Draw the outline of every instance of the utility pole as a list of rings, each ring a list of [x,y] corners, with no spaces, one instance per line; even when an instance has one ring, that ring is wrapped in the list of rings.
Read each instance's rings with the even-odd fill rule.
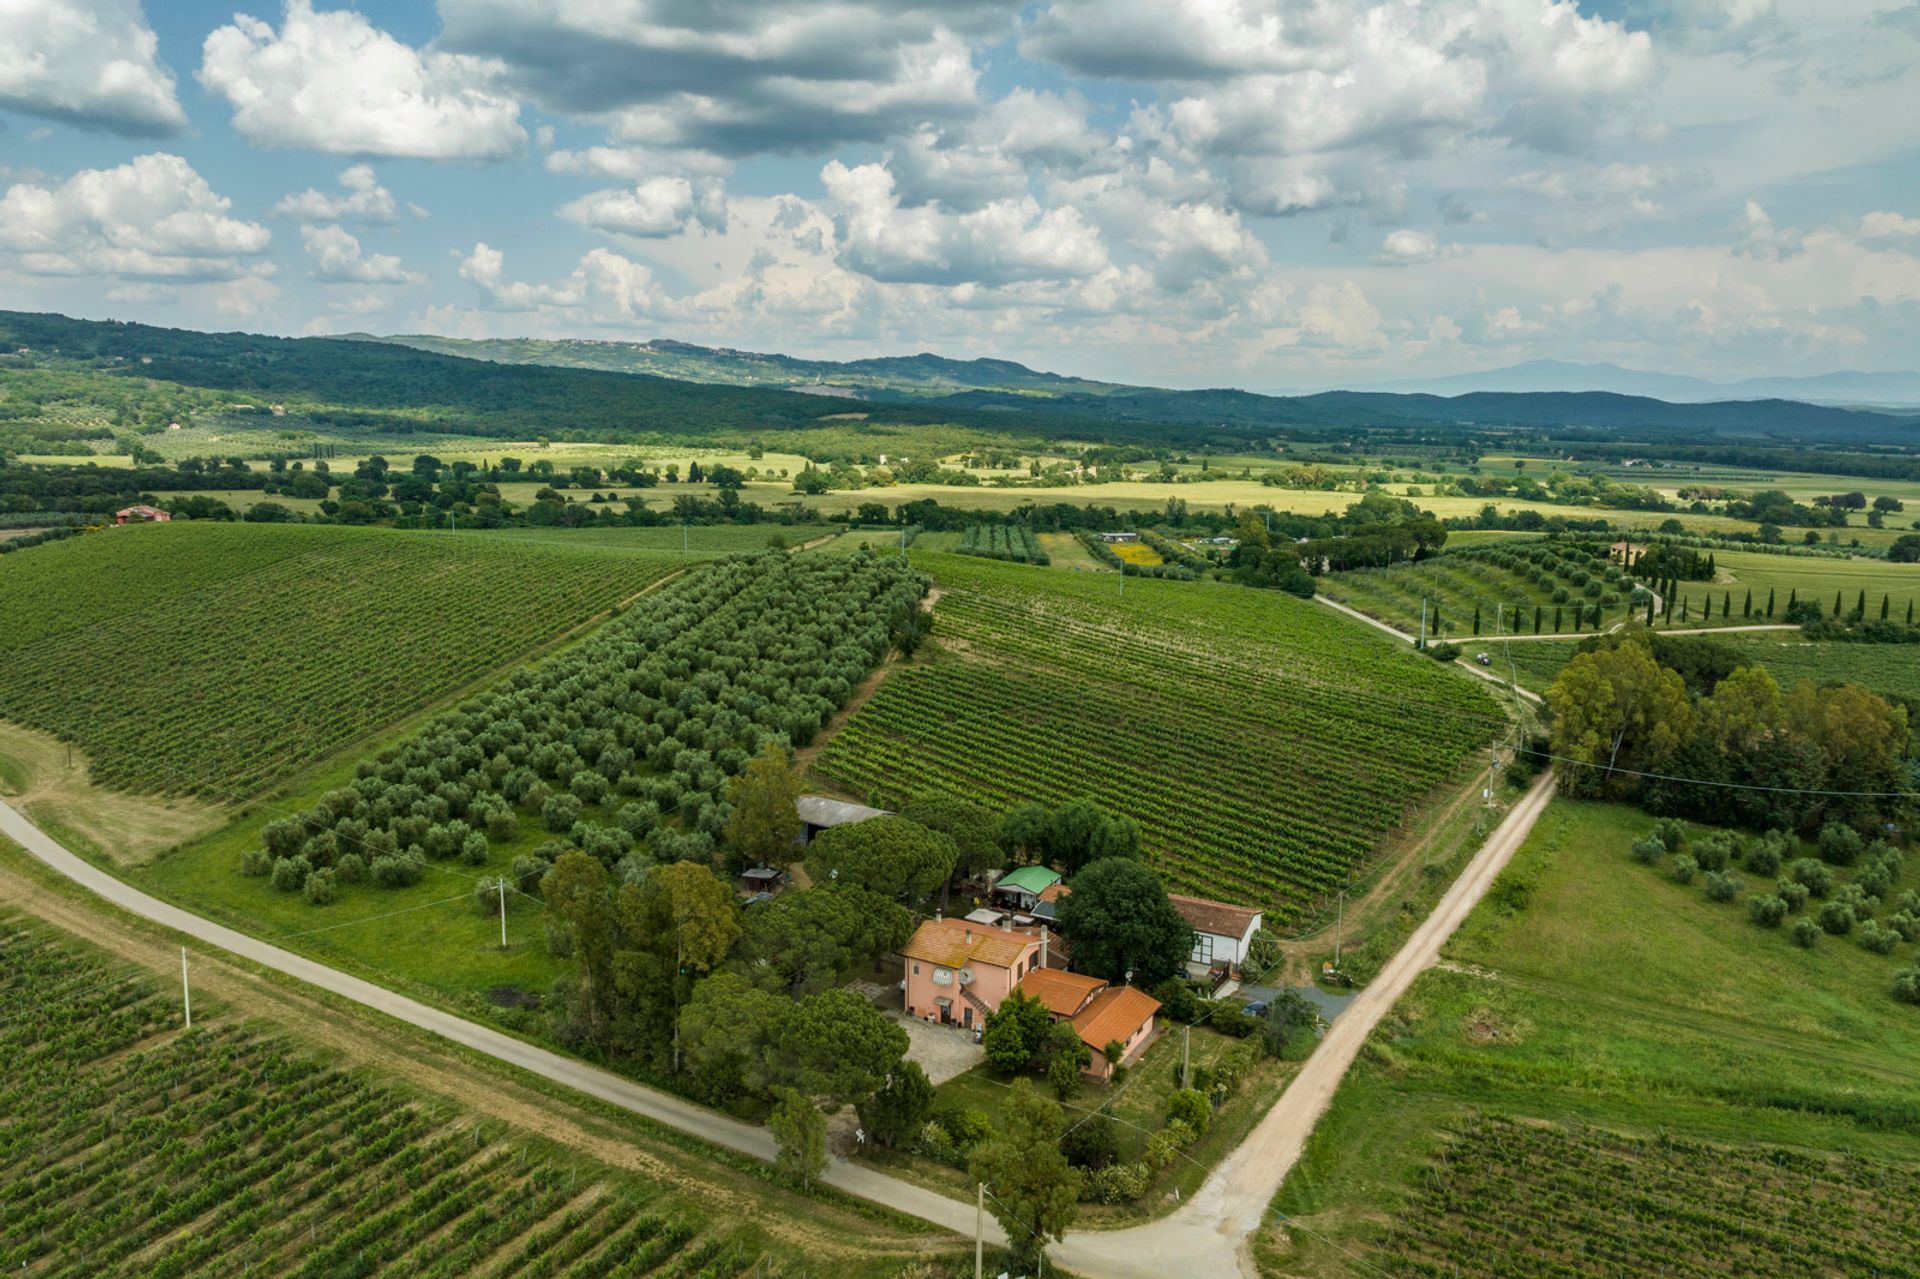
[[[503,875],[498,882],[499,900],[500,946],[503,951],[507,949],[506,916],[506,900],[505,896],[506,884]]]
[[[1190,1055],[1191,1025],[1184,1027],[1183,1044],[1182,1077],[1182,1089],[1190,1088],[1191,1084],[1190,1071]]]
[[[1343,926],[1345,889],[1343,888],[1338,894],[1336,921],[1336,941],[1334,957],[1334,969],[1337,973],[1340,968],[1340,959],[1343,937]]]
[[[1427,607],[1427,601],[1423,596],[1419,635],[1416,648],[1423,650],[1425,646]]]
[[[983,1183],[977,1183],[976,1206],[976,1234],[975,1279],[983,1279],[984,1231],[984,1202],[985,1188]]]
[[[1496,746],[1490,746],[1487,777],[1483,792],[1486,807],[1490,809],[1496,807],[1492,789],[1494,771],[1496,767]]]
[[[191,1029],[192,1025],[191,1014],[190,989],[188,978],[188,965],[186,948],[182,946],[181,951],[181,962],[183,993],[183,1009],[186,1029]]]

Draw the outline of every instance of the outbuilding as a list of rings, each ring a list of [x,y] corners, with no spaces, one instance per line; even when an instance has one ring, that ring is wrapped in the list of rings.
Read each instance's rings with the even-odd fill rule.
[[[1262,925],[1263,911],[1185,895],[1169,894],[1168,899],[1178,913],[1194,930],[1195,939],[1189,962],[1190,966],[1203,970],[1222,965],[1238,970],[1244,963],[1253,935]]]
[[[169,512],[149,505],[137,504],[120,510],[115,513],[115,525],[144,522],[170,522],[172,517]]]
[[[838,826],[856,823],[876,817],[892,815],[889,811],[818,795],[802,795],[796,801],[796,809],[803,826],[801,843],[809,843],[821,832]]]

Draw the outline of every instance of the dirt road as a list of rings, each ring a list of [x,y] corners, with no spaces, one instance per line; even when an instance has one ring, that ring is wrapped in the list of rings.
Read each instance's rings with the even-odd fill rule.
[[[1216,1170],[1184,1208],[1161,1221],[1114,1232],[1076,1232],[1054,1252],[1062,1265],[1095,1279],[1160,1279],[1169,1274],[1216,1275],[1252,1272],[1246,1244],[1373,1028],[1427,966],[1522,843],[1554,792],[1548,775],[1523,797],[1404,947],[1344,1012],[1266,1117]],[[761,1159],[772,1159],[775,1145],[765,1131],[443,1011],[189,913],[142,892],[70,853],[4,802],[0,802],[0,832],[50,868],[129,912],[505,1062],[722,1147]],[[833,1186],[962,1234],[972,1234],[973,1207],[859,1164],[835,1159],[824,1179]],[[989,1218],[988,1237],[998,1243],[1005,1238]]]
[[[1555,791],[1551,774],[1543,776],[1508,814],[1428,918],[1339,1018],[1263,1121],[1213,1173],[1183,1209],[1161,1221],[1113,1233],[1080,1232],[1055,1251],[1062,1264],[1080,1273],[1114,1279],[1149,1279],[1171,1275],[1255,1275],[1246,1244],[1262,1223],[1269,1203],[1304,1150],[1308,1138],[1371,1032],[1417,977],[1438,958],[1442,946],[1476,904],[1525,839]]]
[[[1323,595],[1314,595],[1315,602],[1353,618],[1385,633],[1405,643],[1415,643],[1415,638],[1386,623]],[[1458,669],[1502,688],[1510,688],[1520,696],[1537,704],[1545,704],[1541,697],[1529,690],[1510,685],[1508,680],[1471,662],[1455,662]]]

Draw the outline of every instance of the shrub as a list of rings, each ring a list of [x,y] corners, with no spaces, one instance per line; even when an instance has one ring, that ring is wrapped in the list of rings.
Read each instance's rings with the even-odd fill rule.
[[[1776,893],[1786,904],[1789,910],[1796,912],[1802,910],[1806,905],[1810,895],[1809,889],[1803,884],[1791,879],[1783,878],[1776,882]]]
[[[517,816],[511,808],[497,807],[489,811],[484,822],[486,835],[493,842],[505,843],[511,840],[517,835],[519,825]]]
[[[1834,877],[1831,868],[1821,861],[1810,858],[1800,858],[1791,863],[1788,869],[1793,880],[1804,886],[1813,897],[1826,898],[1833,889]]]
[[[1096,1171],[1115,1163],[1119,1155],[1117,1126],[1109,1116],[1103,1113],[1095,1113],[1074,1124],[1060,1138],[1060,1149],[1072,1165]]]
[[[1830,822],[1821,829],[1817,842],[1817,849],[1822,860],[1832,865],[1851,866],[1857,861],[1864,847],[1861,837],[1852,827],[1838,822]]]
[[[1181,1122],[1191,1128],[1196,1136],[1204,1134],[1209,1126],[1212,1108],[1205,1094],[1197,1089],[1178,1090],[1169,1096],[1167,1106],[1168,1123]]]
[[[1908,1004],[1920,1004],[1920,967],[1900,971],[1893,980],[1892,991],[1894,998]]]
[[[560,834],[568,833],[579,819],[583,806],[579,799],[569,794],[556,794],[547,798],[540,808],[543,824],[549,832]]]
[[[1141,1197],[1146,1191],[1151,1179],[1151,1170],[1144,1161],[1112,1165],[1100,1169],[1087,1179],[1087,1197],[1096,1202],[1107,1204],[1130,1202]]]
[[[271,874],[271,883],[276,890],[289,893],[301,890],[312,868],[306,857],[297,855],[292,857],[283,857],[275,861]]]
[[[1691,883],[1698,869],[1697,864],[1692,857],[1684,854],[1675,858],[1672,867],[1672,874],[1675,881],[1683,885]]]
[[[544,857],[523,854],[514,858],[510,872],[510,881],[520,892],[532,895],[538,894],[540,883],[552,866],[552,862]]]
[[[265,849],[256,848],[243,851],[240,863],[240,870],[243,875],[253,877],[263,877],[269,875],[273,869],[274,860]]]
[[[331,869],[324,868],[310,872],[306,877],[302,887],[303,895],[308,903],[314,905],[327,905],[332,903],[336,897],[335,872]]]
[[[1656,835],[1650,834],[1634,841],[1631,847],[1632,855],[1637,862],[1649,865],[1657,863],[1667,852],[1666,844]]]
[[[1818,926],[1829,935],[1845,935],[1855,927],[1856,916],[1852,907],[1841,901],[1830,901],[1823,904],[1817,915]]]
[[[1890,953],[1901,939],[1900,934],[1892,929],[1872,920],[1867,920],[1860,928],[1856,939],[1862,948],[1872,953],[1884,955]]]
[[[1803,916],[1796,920],[1788,934],[1794,944],[1803,948],[1812,948],[1817,942],[1822,930],[1811,918]]]
[[[1723,871],[1731,860],[1732,852],[1728,836],[1719,831],[1692,842],[1692,855],[1699,868],[1714,872]]]
[[[967,1109],[944,1112],[937,1118],[956,1149],[966,1151],[981,1143],[992,1139],[996,1134],[992,1122],[985,1113],[977,1109]]]
[[[1920,915],[1901,911],[1889,917],[1886,924],[1905,941],[1912,942],[1920,939]]]
[[[490,848],[487,836],[481,832],[475,831],[467,835],[460,848],[460,857],[465,864],[473,866],[484,865],[488,859]]]
[[[1436,661],[1444,663],[1456,661],[1461,654],[1462,650],[1458,644],[1447,642],[1429,644],[1424,651],[1428,656]]]
[[[1782,925],[1788,913],[1787,903],[1779,896],[1769,895],[1750,898],[1749,903],[1749,914],[1753,922],[1764,928],[1777,928]]]
[[[1871,862],[1855,876],[1854,884],[1861,892],[1877,898],[1884,896],[1891,887],[1895,876],[1894,870],[1884,862]]]
[[[1708,873],[1706,880],[1706,894],[1709,900],[1716,902],[1730,902],[1736,898],[1745,886],[1738,876],[1718,871]]]
[[[1656,823],[1653,832],[1663,843],[1669,851],[1678,851],[1686,846],[1687,840],[1685,824],[1674,818],[1665,818]]]
[[[408,854],[375,856],[370,866],[370,877],[375,884],[384,887],[404,887],[417,883],[424,873],[425,864],[423,856],[416,858],[410,849]]]
[[[485,917],[496,917],[500,909],[501,900],[498,880],[484,879],[476,882],[473,897],[478,914]]]
[[[365,881],[367,874],[366,863],[361,854],[352,852],[341,855],[334,868],[338,882],[345,884],[355,884]]]
[[[609,791],[609,783],[603,775],[591,770],[583,770],[573,775],[568,788],[571,794],[583,804],[599,804],[605,799]]]
[[[1765,876],[1776,875],[1783,860],[1785,839],[1774,832],[1748,839],[1742,851],[1741,864],[1750,873]]]

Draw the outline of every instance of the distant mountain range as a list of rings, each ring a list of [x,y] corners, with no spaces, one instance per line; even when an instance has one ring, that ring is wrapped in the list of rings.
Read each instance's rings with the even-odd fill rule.
[[[1346,389],[1392,393],[1452,396],[1480,392],[1528,393],[1549,392],[1604,392],[1653,398],[1675,403],[1783,399],[1819,404],[1885,405],[1920,405],[1920,372],[1834,372],[1815,376],[1751,378],[1725,384],[1692,377],[1628,369],[1609,363],[1582,364],[1551,360],[1537,360],[1483,372],[1382,382]]]

